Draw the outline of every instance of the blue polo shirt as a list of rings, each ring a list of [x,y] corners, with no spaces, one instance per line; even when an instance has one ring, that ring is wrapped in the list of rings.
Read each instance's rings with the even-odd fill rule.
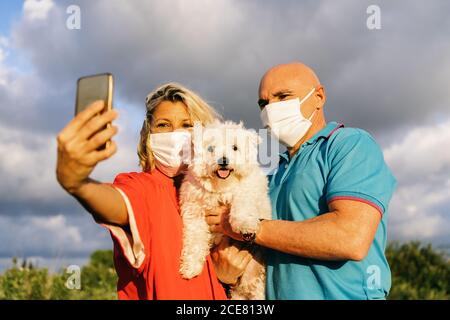
[[[271,200],[273,220],[303,221],[330,211],[328,205],[332,200],[347,199],[363,202],[377,208],[382,217],[373,242],[366,257],[361,261],[323,261],[296,256],[268,249],[267,260],[267,299],[384,299],[388,293],[391,285],[391,272],[384,253],[386,244],[387,232],[388,205],[396,185],[396,181],[385,162],[380,147],[368,133],[360,129],[346,128],[335,122],[331,122],[302,146],[290,161],[287,152],[281,154],[278,168],[269,177],[269,191]]]

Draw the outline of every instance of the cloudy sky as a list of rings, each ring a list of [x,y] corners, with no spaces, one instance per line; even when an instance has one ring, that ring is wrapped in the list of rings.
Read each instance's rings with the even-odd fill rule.
[[[76,79],[80,76],[108,71],[113,73],[116,81],[115,106],[119,111],[118,154],[96,168],[93,177],[102,181],[112,181],[116,173],[139,170],[135,150],[144,113],[144,98],[153,87],[168,81],[178,81],[197,91],[228,119],[245,121],[246,125],[256,129],[260,127],[257,100],[258,80],[268,68],[276,64],[299,60],[311,66],[317,73],[327,92],[326,116],[329,121],[333,120],[369,131],[381,144],[387,161],[400,183],[389,209],[389,234],[391,240],[419,239],[439,246],[450,243],[450,93],[450,19],[450,2],[443,0],[429,1],[425,7],[422,1],[353,1],[197,0],[143,1],[98,0],[94,1],[8,0],[0,2],[0,217],[0,270],[5,267],[12,256],[31,257],[51,268],[67,263],[82,263],[92,250],[111,247],[109,234],[95,224],[88,214],[58,186],[55,177],[56,135],[73,116]],[[381,29],[370,30],[367,26],[367,7],[375,3],[381,10]],[[68,7],[74,4],[80,7],[80,30],[67,28]]]

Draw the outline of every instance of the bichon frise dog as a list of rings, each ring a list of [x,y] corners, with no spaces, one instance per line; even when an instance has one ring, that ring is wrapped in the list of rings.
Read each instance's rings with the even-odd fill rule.
[[[256,233],[261,219],[271,219],[271,208],[268,193],[267,178],[257,162],[257,147],[261,139],[255,132],[245,129],[242,124],[228,122],[222,123],[217,121],[201,129],[201,134],[194,129],[193,140],[194,154],[193,161],[189,166],[180,189],[180,204],[184,228],[180,270],[181,275],[188,280],[200,274],[205,264],[206,257],[209,253],[212,246],[219,243],[221,238],[221,234],[212,234],[205,219],[206,212],[223,204],[230,205],[229,222],[234,232],[245,234]],[[253,252],[253,257],[236,286],[231,289],[231,299],[265,299],[265,267],[263,263],[261,248]]]

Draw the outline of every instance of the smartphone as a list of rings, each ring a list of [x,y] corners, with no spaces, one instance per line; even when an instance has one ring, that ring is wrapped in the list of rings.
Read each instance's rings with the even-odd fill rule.
[[[77,88],[75,110],[75,115],[86,109],[89,105],[98,100],[104,101],[104,109],[99,113],[102,113],[112,109],[113,85],[113,76],[109,73],[102,73],[104,74],[99,74],[82,77],[77,80]],[[104,149],[111,143],[108,141],[97,149],[98,150]],[[101,128],[99,131],[103,130],[109,127],[112,123],[108,123],[105,127]]]

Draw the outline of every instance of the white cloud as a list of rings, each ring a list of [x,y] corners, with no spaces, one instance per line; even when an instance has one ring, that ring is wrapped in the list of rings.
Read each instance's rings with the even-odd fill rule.
[[[79,215],[75,216],[63,215],[63,214],[40,216],[16,216],[12,215],[6,216],[0,215],[0,242],[6,245],[0,246],[0,257],[14,256],[18,257],[41,256],[49,258],[57,258],[61,259],[65,257],[76,256],[80,257],[88,254],[97,249],[111,248],[112,244],[108,232],[103,228],[97,225],[89,215],[84,213],[80,210]]]
[[[58,242],[63,241],[67,241],[74,245],[78,245],[82,243],[82,238],[79,229],[75,226],[71,226],[67,225],[66,219],[62,214],[54,216],[48,217],[34,217],[30,218],[30,222],[32,226],[34,226],[36,231],[51,233],[53,240]]]
[[[398,142],[391,145],[385,152],[386,160],[396,169],[396,174],[400,179],[405,180],[420,176],[427,179],[432,177],[437,174],[450,165],[450,152],[446,152],[445,147],[450,145],[450,121],[446,121],[441,123],[425,127],[418,127],[405,134],[403,138]]]
[[[23,7],[24,14],[26,19],[33,20],[43,20],[47,18],[48,13],[50,10],[54,5],[53,1],[51,0],[25,0]]]
[[[398,189],[395,193],[390,208],[390,233],[393,238],[404,239],[416,239],[431,240],[445,237],[450,229],[450,222],[448,210],[450,203],[450,154],[447,149],[450,144],[450,119],[441,123],[433,125],[418,127],[405,134],[403,138],[386,149],[384,153],[387,162],[392,169],[399,182]]]

